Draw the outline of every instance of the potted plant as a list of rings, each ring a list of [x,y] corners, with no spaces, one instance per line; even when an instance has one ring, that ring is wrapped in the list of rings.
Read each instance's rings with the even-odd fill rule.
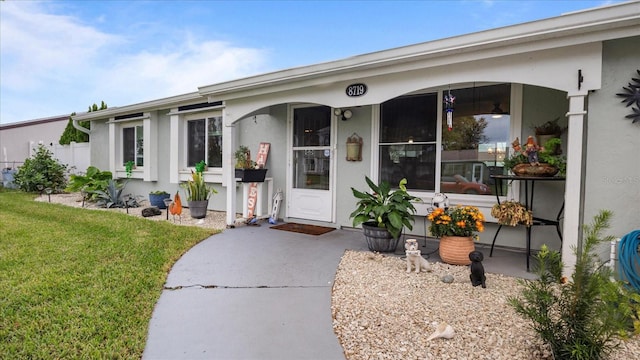
[[[160,209],[166,209],[166,206],[164,200],[170,198],[170,194],[168,192],[161,190],[157,190],[159,191],[153,191],[149,193],[149,197],[150,205],[153,206],[157,207]]]
[[[566,157],[554,153],[553,149],[562,142],[559,138],[553,138],[547,141],[543,147],[539,147],[534,143],[532,148],[528,145],[522,148],[519,143],[518,138],[512,143],[514,154],[504,159],[504,167],[519,176],[553,176],[557,174],[563,177],[566,173]],[[531,151],[535,151],[535,157],[531,157]],[[532,142],[532,137],[529,137],[528,143]]]
[[[466,265],[470,264],[469,253],[475,250],[474,240],[478,236],[474,233],[484,231],[484,216],[477,207],[457,205],[459,206],[444,208],[435,208],[426,218],[431,222],[429,229],[432,236],[440,238],[439,251],[439,255],[444,262],[455,265]]]
[[[548,121],[540,125],[533,126],[535,132],[536,140],[538,144],[546,144],[550,140],[555,138],[560,139],[561,135],[567,128],[559,125],[559,116],[553,120]],[[548,148],[553,154],[558,155],[562,152],[561,147],[561,141],[556,142],[558,143],[554,143],[553,147]]]
[[[383,181],[378,185],[374,184],[369,178],[365,178],[371,192],[362,192],[351,188],[353,194],[358,200],[356,209],[349,215],[353,220],[353,227],[362,224],[364,234],[369,250],[381,252],[394,252],[397,246],[401,232],[405,226],[411,230],[416,210],[412,202],[420,201],[420,198],[410,195],[406,190],[407,179],[403,179],[399,182],[398,189],[392,190],[389,182]]]
[[[533,217],[532,212],[519,202],[515,201],[504,201],[499,204],[495,204],[492,208],[490,215],[497,219],[499,224],[513,226],[520,224],[527,226],[531,226],[533,222]]]
[[[267,170],[258,166],[255,161],[252,161],[250,151],[248,147],[241,145],[234,154],[236,162],[235,167],[235,177],[239,179],[242,182],[264,182]]]
[[[185,190],[187,195],[187,201],[190,212],[192,218],[200,219],[205,217],[206,215],[208,205],[208,201],[211,195],[217,193],[217,192],[214,188],[210,187],[205,183],[203,175],[201,171],[192,172],[192,179],[181,185]]]

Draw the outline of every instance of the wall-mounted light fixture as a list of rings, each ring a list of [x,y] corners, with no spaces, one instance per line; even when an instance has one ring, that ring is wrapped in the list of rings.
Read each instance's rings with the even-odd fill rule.
[[[342,121],[345,121],[351,118],[353,115],[352,111],[348,109],[343,110],[341,109],[336,109],[335,108],[334,113],[336,116],[340,116]]]

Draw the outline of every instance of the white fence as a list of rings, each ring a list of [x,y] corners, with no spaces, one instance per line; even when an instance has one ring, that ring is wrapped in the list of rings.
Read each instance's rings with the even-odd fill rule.
[[[63,145],[55,144],[49,147],[53,154],[62,164],[66,164],[70,173],[75,174],[80,172],[84,173],[90,165],[90,143],[77,143],[73,142],[69,145]]]
[[[68,173],[73,174],[84,173],[90,165],[90,143],[77,143],[73,142],[69,145],[50,144],[45,146],[52,152],[54,157],[61,163],[67,165]],[[4,187],[13,188],[13,176],[17,170],[25,161],[0,161],[0,167],[2,171],[0,179]],[[39,143],[33,142],[29,142],[29,158],[34,155],[38,147]]]

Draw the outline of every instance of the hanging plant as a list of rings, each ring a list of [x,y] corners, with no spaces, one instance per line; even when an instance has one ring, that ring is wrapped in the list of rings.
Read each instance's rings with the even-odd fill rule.
[[[637,123],[635,122],[640,121],[640,70],[636,70],[639,76],[639,78],[632,78],[632,81],[628,85],[628,87],[623,87],[624,93],[617,93],[616,95],[624,98],[621,103],[626,103],[626,107],[632,107],[632,113],[624,117],[627,118],[632,119],[632,123]],[[633,107],[634,105],[637,107]]]

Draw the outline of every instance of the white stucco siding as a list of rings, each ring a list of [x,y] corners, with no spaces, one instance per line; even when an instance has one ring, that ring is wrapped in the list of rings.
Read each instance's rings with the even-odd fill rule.
[[[626,107],[615,93],[621,93],[623,87],[627,87],[632,78],[638,78],[636,70],[640,69],[640,36],[612,41],[604,43],[602,82],[602,88],[589,96],[589,111],[587,125],[587,139],[584,218],[587,224],[602,209],[612,210],[614,214],[609,233],[615,236],[622,236],[633,230],[640,228],[640,123],[634,123],[624,117],[631,113],[631,107]]]

